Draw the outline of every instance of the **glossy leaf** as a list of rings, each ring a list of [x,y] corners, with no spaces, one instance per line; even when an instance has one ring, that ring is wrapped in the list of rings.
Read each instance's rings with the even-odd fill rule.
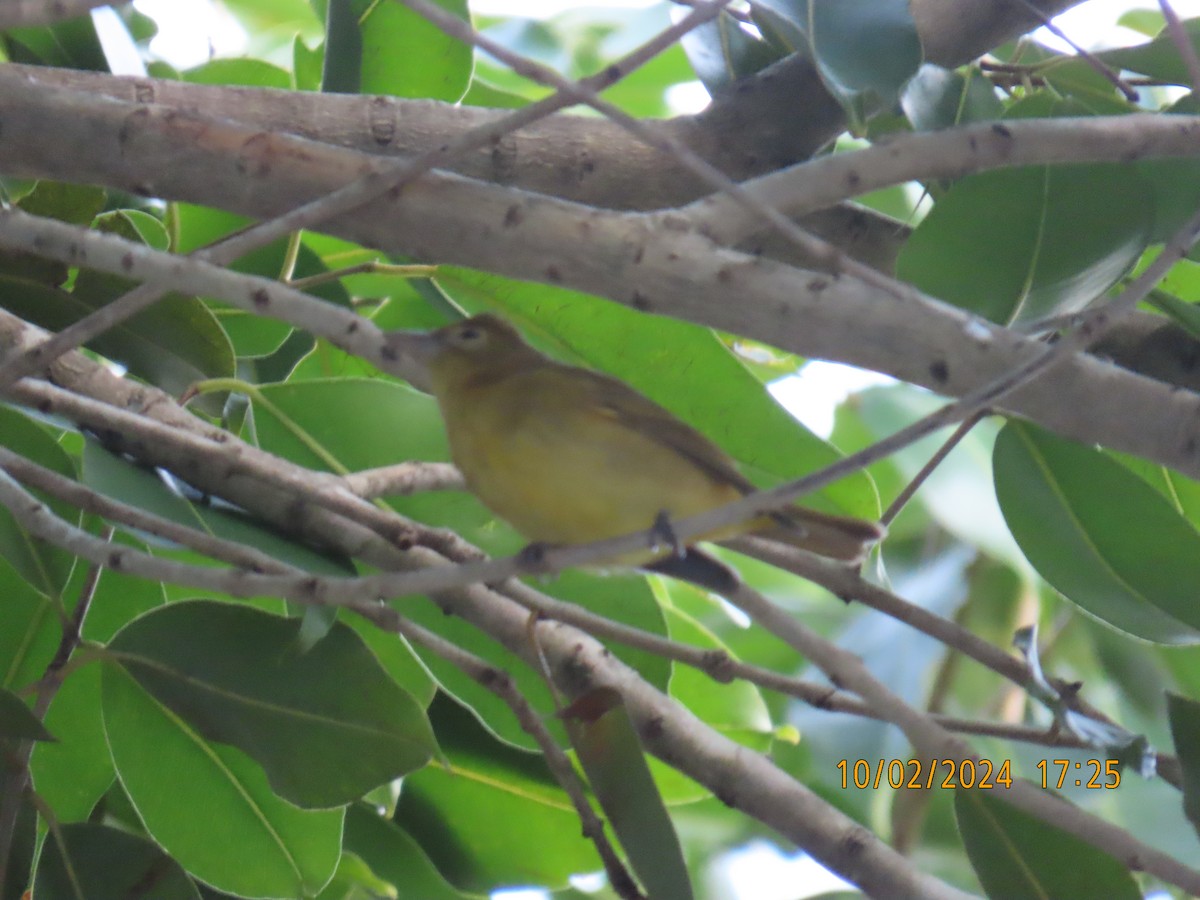
[[[144,615],[124,628],[108,646],[119,662],[148,692],[209,739],[235,745],[262,765],[275,792],[303,807],[326,807],[347,803],[372,788],[426,764],[435,747],[423,709],[386,674],[358,636],[346,626],[338,625],[305,654],[297,651],[300,623],[238,605],[198,601],[172,604]]]
[[[998,170],[971,176],[954,185],[916,229],[896,262],[899,276],[925,292],[1000,323],[1024,322],[1077,310],[1102,296],[1137,260],[1150,238],[1154,214],[1153,197],[1148,187],[1126,167],[1113,165],[1032,167]]]
[[[796,46],[805,46],[814,61],[826,87],[847,109],[852,119],[862,121],[862,101],[868,97],[889,106],[898,97],[904,85],[917,71],[923,59],[920,40],[907,0],[860,0],[851,4],[835,0],[755,0],[755,6],[769,12],[771,21],[781,25],[784,37]]]
[[[954,791],[956,819],[966,852],[989,898],[1046,897],[1061,900],[1086,900],[1102,896],[1114,900],[1138,900],[1142,895],[1129,872],[1122,863],[1079,838],[1004,801],[998,791],[960,788]]]
[[[457,102],[466,90],[472,72],[472,51],[469,46],[450,36],[419,14],[397,3],[377,3],[370,0],[353,0],[351,6],[357,14],[362,37],[361,92]],[[437,0],[440,7],[465,21],[469,21],[467,6],[463,0]]]
[[[342,810],[302,810],[273,794],[260,767],[235,748],[209,743],[186,722],[158,703],[119,666],[106,666],[103,679],[104,727],[122,785],[149,835],[191,874],[217,889],[240,896],[300,897],[313,894],[333,875],[340,852]]]
[[[752,34],[727,12],[723,11],[716,17],[704,23],[684,36],[681,43],[697,76],[711,95],[727,88],[740,78],[754,74],[782,57],[780,50]]]
[[[999,119],[1004,112],[990,81],[977,71],[971,69],[965,74],[925,63],[907,85],[901,98],[902,108],[916,131],[931,131],[952,126]]]
[[[1200,610],[1192,586],[1200,581],[1200,534],[1157,491],[1102,452],[1054,436],[1031,425],[1010,422],[997,437],[993,459],[996,494],[1008,525],[1027,558],[1046,580],[1080,608],[1118,628],[1148,640],[1174,644],[1193,644],[1200,641]]]

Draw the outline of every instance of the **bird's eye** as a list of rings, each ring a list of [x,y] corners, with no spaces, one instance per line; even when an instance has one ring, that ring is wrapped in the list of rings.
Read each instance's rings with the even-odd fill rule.
[[[479,342],[484,336],[483,330],[475,326],[467,325],[458,330],[457,336],[460,342],[464,344],[470,344]]]

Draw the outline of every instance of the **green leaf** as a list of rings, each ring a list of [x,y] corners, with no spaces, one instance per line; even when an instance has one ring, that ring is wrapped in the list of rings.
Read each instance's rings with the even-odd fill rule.
[[[1123,69],[1176,85],[1191,86],[1191,79],[1186,62],[1182,58],[1168,29],[1164,28],[1151,42],[1132,47],[1108,50],[1095,54],[1100,60],[1116,69]],[[1194,52],[1200,52],[1200,19],[1190,19],[1181,23]]]
[[[42,721],[38,719],[28,705],[15,694],[5,689],[0,689],[0,741],[7,740],[21,741],[25,740],[44,741],[56,741],[55,736],[48,731]]]
[[[921,43],[907,0],[859,0],[849,3],[838,0],[756,0],[755,6],[770,12],[772,22],[782,27],[784,36],[793,46],[806,46],[826,87],[840,102],[855,123],[864,121],[864,101],[869,97],[887,106],[897,99],[904,85],[917,71],[923,60]]]
[[[368,863],[375,874],[403,890],[402,897],[424,900],[463,900],[467,895],[453,888],[441,875],[417,842],[405,831],[373,810],[364,803],[356,803],[349,807],[346,813],[344,846]]]
[[[691,900],[693,893],[678,837],[651,775],[633,723],[618,691],[611,688],[599,688],[582,695],[563,711],[576,753],[601,806],[644,888],[651,897],[667,900]]]
[[[53,836],[47,838],[34,883],[34,890],[39,897],[85,900],[126,900],[133,897],[152,897],[156,900],[200,900],[200,894],[180,865],[151,841],[115,828],[93,823],[65,824],[61,829],[62,844]]]
[[[75,185],[51,181],[38,181],[33,189],[18,201],[17,206],[32,215],[50,218],[76,225],[86,225],[102,210],[106,197],[106,191],[99,187]],[[58,287],[68,279],[70,268],[67,264],[28,253],[0,249],[0,275],[41,283],[51,287]]]
[[[1200,703],[1173,693],[1168,693],[1168,716],[1175,749],[1183,775],[1183,806],[1186,816],[1200,835]]]
[[[423,708],[388,677],[358,636],[345,625],[337,625],[307,653],[298,652],[300,622],[234,604],[196,601],[172,604],[150,612],[126,626],[108,646],[119,662],[148,692],[210,740],[233,744],[260,763],[277,794],[303,807],[328,807],[350,802],[371,788],[425,765],[435,748]]]
[[[273,794],[260,767],[233,747],[211,744],[142,689],[122,668],[107,664],[103,674],[104,725],[120,781],[149,835],[190,873],[216,889],[239,896],[303,897],[316,893],[333,874],[340,852],[342,810],[302,810]]]
[[[681,44],[696,74],[710,94],[715,94],[727,88],[740,78],[754,74],[784,56],[781,50],[743,28],[735,18],[723,10],[718,16],[687,33],[682,39]]]
[[[292,78],[286,70],[262,60],[249,58],[240,59],[214,59],[181,74],[183,80],[195,84],[220,85],[237,85],[251,87],[274,88],[284,90],[292,88]]]
[[[75,561],[73,555],[33,536],[17,523],[6,509],[0,508],[0,560],[7,563],[17,574],[36,590],[48,597],[56,596],[67,582]],[[0,405],[0,444],[36,463],[68,478],[76,478],[72,461],[45,429],[14,409]],[[42,497],[55,515],[72,525],[78,525],[82,518],[79,510],[62,501]],[[0,278],[0,294],[6,281]]]
[[[55,696],[46,716],[46,724],[60,739],[59,743],[37,745],[29,764],[34,788],[60,821],[84,821],[110,786],[115,773],[103,730],[101,710],[101,667],[91,664],[71,673]]]
[[[901,98],[901,104],[915,131],[933,131],[957,125],[1001,119],[1004,107],[995,95],[993,84],[976,69],[969,69],[966,75],[930,64],[924,64],[906,87]]]
[[[0,44],[11,62],[104,72],[109,72],[109,67],[94,25],[90,16],[78,16],[50,25],[8,29],[0,33]]]
[[[282,321],[244,311],[221,300],[205,299],[231,341],[239,358],[267,356],[279,350],[293,333],[291,325]],[[249,224],[248,219],[223,211],[188,204],[176,203],[172,207],[176,233],[176,251],[187,253],[218,240]],[[285,273],[288,248],[285,238],[242,256],[229,267],[236,271],[276,279]],[[304,278],[326,274],[329,270],[325,263],[302,241],[292,272],[294,278]],[[329,281],[306,289],[306,293],[326,301],[350,308],[350,297],[338,281]]]
[[[321,91],[328,93],[359,93],[361,88],[363,57],[363,38],[358,21],[358,15],[353,0],[329,0],[326,14],[325,31],[324,58],[321,79]]]
[[[1102,296],[1137,260],[1150,239],[1154,213],[1153,197],[1147,186],[1124,165],[1081,165],[1004,169],[971,176],[954,185],[912,234],[897,260],[897,275],[925,292],[1000,323],[1025,322],[1077,310]]]
[[[1054,587],[1082,609],[1113,626],[1147,640],[1173,644],[1193,644],[1200,641],[1200,606],[1196,602],[1193,586],[1200,581],[1200,534],[1159,492],[1104,453],[1055,436],[1034,426],[1013,422],[1006,425],[996,440],[993,460],[996,495],[1014,537],[1034,568]]]
[[[433,99],[456,103],[466,91],[472,73],[472,48],[457,39],[449,36],[422,16],[398,3],[352,0],[351,6],[357,12],[362,36],[361,93],[388,94],[401,97]],[[437,0],[438,6],[469,23],[466,0]]]
[[[447,765],[432,764],[406,778],[393,820],[413,837],[447,880],[461,890],[489,891],[500,884],[540,884],[552,889],[563,887],[571,875],[599,868],[594,846],[581,835],[578,817],[568,798],[550,775],[541,756],[510,748],[491,737],[467,711],[441,696],[431,706],[431,715]]]
[[[1042,897],[1057,900],[1089,900],[1100,896],[1114,900],[1136,900],[1142,896],[1128,870],[1121,862],[1082,840],[1005,802],[996,791],[958,788],[955,792],[955,814],[966,852],[989,898]]]

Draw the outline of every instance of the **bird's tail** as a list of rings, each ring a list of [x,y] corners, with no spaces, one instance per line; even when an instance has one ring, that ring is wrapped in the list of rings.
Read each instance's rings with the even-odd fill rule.
[[[870,547],[885,536],[886,529],[881,525],[861,519],[824,513],[798,506],[790,506],[783,510],[772,513],[764,526],[753,531],[756,535],[785,543],[828,558],[848,562],[861,562]]]

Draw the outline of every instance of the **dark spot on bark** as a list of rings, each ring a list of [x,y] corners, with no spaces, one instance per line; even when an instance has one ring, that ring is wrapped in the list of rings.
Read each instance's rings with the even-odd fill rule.
[[[1010,129],[1003,124],[997,123],[990,126],[993,133],[1001,137],[1011,139],[1012,137],[1012,133]]]
[[[862,837],[856,832],[851,831],[843,840],[842,844],[845,849],[847,855],[856,857],[862,853],[866,845]]]
[[[722,284],[729,284],[733,279],[733,274],[728,266],[722,266],[717,273],[717,281]]]
[[[931,377],[939,384],[944,384],[949,377],[948,367],[945,361],[941,360],[935,360],[929,367]]]
[[[111,570],[120,570],[123,565],[124,554],[119,551],[115,551],[108,554],[107,567]]]
[[[503,221],[504,227],[509,228],[519,225],[524,220],[524,215],[519,205],[513,203],[507,210]]]
[[[1195,438],[1188,438],[1183,448],[1186,455],[1191,456],[1195,454],[1197,449],[1197,443]]]
[[[251,297],[254,304],[260,308],[264,308],[270,305],[270,298],[265,288],[258,288],[252,293]]]
[[[120,263],[122,270],[128,272],[133,268],[133,257],[131,253],[127,253],[122,256]]]
[[[636,250],[633,257],[634,264],[641,264],[644,258],[645,253],[645,249],[644,245],[640,245]]]
[[[648,742],[656,741],[661,738],[664,730],[662,717],[653,717],[645,723],[641,732],[642,738]]]
[[[807,283],[807,288],[811,293],[818,294],[826,290],[829,286],[828,280],[821,278],[816,278]]]
[[[560,284],[562,281],[562,274],[560,269],[556,266],[551,265],[546,268],[545,273],[546,279],[553,284]]]
[[[862,179],[859,173],[852,171],[846,174],[846,183],[848,188],[856,191],[860,186]]]
[[[381,358],[390,362],[397,360],[397,354],[395,348],[390,344],[384,344],[380,351]]]
[[[641,311],[649,311],[651,308],[651,303],[648,297],[647,297],[639,291],[635,290],[632,295],[631,302],[633,307]]]
[[[357,332],[359,328],[359,323],[357,320],[353,320],[346,326],[346,334],[353,334]]]

